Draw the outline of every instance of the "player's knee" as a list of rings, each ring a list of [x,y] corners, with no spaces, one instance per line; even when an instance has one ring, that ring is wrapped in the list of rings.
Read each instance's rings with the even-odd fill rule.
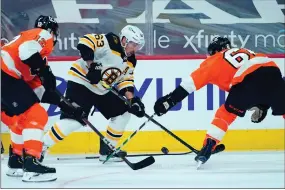
[[[85,126],[86,125],[83,121],[79,119],[74,117],[73,115],[67,114],[63,112],[62,112],[60,116],[61,121],[63,119],[69,119],[74,120],[78,122],[82,125]]]
[[[19,116],[20,118],[19,124],[25,128],[37,128],[43,130],[48,120],[48,115],[45,109],[38,103],[37,103],[32,106],[25,112]]]
[[[123,116],[124,117],[129,117],[129,119],[131,115],[128,111],[127,106],[118,104],[116,108],[115,106],[114,108],[109,110],[102,113],[106,119],[115,118]]]
[[[18,117],[20,117],[19,121],[19,125],[23,128],[23,132],[22,132],[24,144],[24,150],[25,148],[27,154],[32,155],[38,158],[39,158],[42,150],[42,146],[43,132],[45,126],[48,120],[48,115],[45,109],[38,103],[37,103],[32,106],[25,112]]]
[[[67,136],[74,131],[80,129],[82,126],[82,124],[75,120],[71,119],[62,119],[54,124],[49,131],[45,134],[44,139],[44,144],[48,146],[49,147],[53,146],[54,144],[59,142],[61,141]]]
[[[123,113],[122,115],[118,115],[118,116],[112,118],[110,123],[114,123],[112,124],[119,126],[123,126],[125,127],[129,121],[131,117],[131,114],[128,112]]]
[[[122,136],[124,132],[125,128],[131,117],[131,114],[129,112],[125,112],[124,114],[111,118],[110,122],[107,128],[107,137],[112,140],[113,140],[114,143],[118,142]]]
[[[223,104],[217,111],[215,115],[216,118],[220,118],[224,120],[225,120],[225,122],[229,125],[236,119],[237,115],[228,111]]]

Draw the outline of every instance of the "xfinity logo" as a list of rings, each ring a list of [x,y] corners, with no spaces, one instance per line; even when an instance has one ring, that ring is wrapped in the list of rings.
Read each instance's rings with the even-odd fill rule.
[[[153,23],[170,23],[170,20],[165,15],[164,18],[159,18],[160,14],[167,15],[180,15],[202,14],[209,18],[203,18],[197,19],[203,24],[226,24],[249,23],[285,23],[284,19],[284,15],[282,11],[284,8],[284,4],[278,4],[277,0],[252,0],[253,4],[255,8],[259,14],[259,18],[241,18],[233,15],[217,7],[205,0],[180,0],[190,8],[188,9],[168,9],[167,6],[172,0],[153,0]],[[57,20],[60,23],[100,23],[99,18],[82,18],[80,12],[81,9],[113,9],[113,6],[110,4],[79,4],[74,0],[51,0],[56,14]],[[146,16],[144,10],[140,15],[134,18],[126,18],[126,23],[146,23]]]

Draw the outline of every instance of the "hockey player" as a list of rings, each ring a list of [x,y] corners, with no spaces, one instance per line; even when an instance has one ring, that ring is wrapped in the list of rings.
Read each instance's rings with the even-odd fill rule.
[[[89,115],[91,108],[96,107],[106,119],[111,119],[107,128],[106,138],[115,146],[121,137],[132,113],[138,117],[144,117],[144,106],[139,97],[134,97],[134,77],[133,75],[136,64],[135,52],[143,48],[145,42],[143,33],[138,27],[127,25],[121,31],[119,36],[112,33],[104,34],[88,34],[83,36],[80,40],[77,47],[81,54],[81,58],[73,63],[68,73],[69,77],[67,85],[66,97],[73,103],[81,106],[86,114]],[[80,118],[75,118],[63,112],[60,117],[60,121],[55,123],[44,137],[44,144],[49,147],[62,140],[72,132],[85,125]],[[115,85],[120,94],[125,96],[130,102],[131,106],[129,107],[120,99],[115,95],[104,88],[99,81],[103,81],[110,85]],[[100,161],[104,161],[110,152],[107,146],[100,139]],[[114,157],[109,161],[121,161],[120,157]]]
[[[55,93],[56,83],[56,79],[46,61],[46,57],[51,53],[59,35],[59,30],[57,22],[51,17],[40,15],[35,22],[35,28],[22,32],[9,43],[2,47],[1,56],[1,88],[2,92],[1,103],[1,121],[9,127],[11,132],[11,145],[9,151],[8,169],[7,176],[23,176],[21,181],[28,182],[33,182],[52,181],[57,179],[55,175],[56,171],[55,168],[51,168],[43,165],[38,162],[42,149],[43,130],[48,120],[48,115],[44,108],[38,103],[42,102],[56,104],[63,110],[71,115],[77,111],[77,110],[61,101],[60,96]]]
[[[225,103],[217,110],[210,129],[208,130],[205,138],[203,147],[200,152],[194,159],[199,162],[198,167],[201,163],[205,163],[211,156],[211,152],[222,139],[227,131],[230,124],[235,120],[237,116],[244,117],[247,110],[251,109],[255,110],[251,118],[252,122],[257,123],[261,122],[266,116],[269,108],[273,110],[272,115],[281,115],[285,114],[285,83],[282,78],[281,72],[275,63],[265,55],[260,53],[255,53],[247,49],[241,48],[231,48],[231,44],[227,38],[219,37],[215,37],[208,47],[208,52],[210,55],[188,78],[184,79],[180,85],[171,93],[158,99],[154,106],[154,110],[157,115],[161,116],[191,93],[201,88],[209,83],[217,85],[221,89],[229,92]]]

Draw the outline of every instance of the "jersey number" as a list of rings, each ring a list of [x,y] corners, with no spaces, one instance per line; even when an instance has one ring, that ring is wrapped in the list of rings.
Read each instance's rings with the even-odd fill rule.
[[[42,48],[46,46],[46,41],[43,37],[42,39],[38,34],[35,38],[36,41],[40,44]]]
[[[97,47],[103,47],[104,46],[103,35],[95,35],[96,40],[97,44],[96,42]]]
[[[255,55],[254,51],[248,50],[245,52],[237,52],[241,49],[237,48],[233,48],[224,52],[224,59],[235,68],[237,68],[241,67],[244,63],[250,59],[250,55]]]

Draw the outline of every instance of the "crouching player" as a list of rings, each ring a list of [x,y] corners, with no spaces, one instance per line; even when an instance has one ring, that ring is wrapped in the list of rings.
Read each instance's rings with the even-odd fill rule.
[[[191,93],[199,89],[208,84],[215,84],[221,89],[229,92],[225,103],[217,110],[210,129],[208,130],[204,141],[204,145],[200,152],[194,159],[200,164],[205,162],[211,157],[211,152],[222,139],[230,126],[237,116],[244,117],[246,111],[250,109],[255,110],[251,118],[252,122],[257,123],[261,122],[266,116],[269,108],[273,109],[272,115],[285,115],[285,84],[280,70],[274,61],[261,53],[255,53],[247,49],[241,48],[231,48],[231,44],[227,38],[219,37],[215,37],[208,47],[208,52],[210,55],[188,78],[184,79],[180,85],[174,91],[167,95],[158,99],[154,106],[154,110],[157,115],[161,116]]]
[[[119,37],[113,33],[103,34],[89,34],[85,35],[81,38],[77,47],[81,55],[81,59],[75,61],[68,72],[69,77],[67,85],[66,97],[73,104],[81,107],[88,116],[92,107],[96,107],[104,117],[110,121],[107,130],[106,137],[115,147],[123,134],[125,128],[132,114],[138,117],[144,117],[144,106],[139,97],[134,97],[134,71],[137,61],[134,54],[143,47],[145,42],[143,32],[137,27],[128,25],[122,29]],[[47,147],[51,147],[56,143],[63,140],[69,134],[85,125],[81,118],[76,118],[67,114],[63,111],[58,122],[55,123],[44,137],[45,150],[42,151],[45,152]],[[110,86],[115,85],[120,94],[126,97],[131,103],[130,107],[126,105],[123,101],[111,92],[104,88],[99,82],[104,81]],[[109,148],[100,140],[100,161],[104,161],[110,152]],[[121,161],[120,157],[114,157],[109,161]]]

